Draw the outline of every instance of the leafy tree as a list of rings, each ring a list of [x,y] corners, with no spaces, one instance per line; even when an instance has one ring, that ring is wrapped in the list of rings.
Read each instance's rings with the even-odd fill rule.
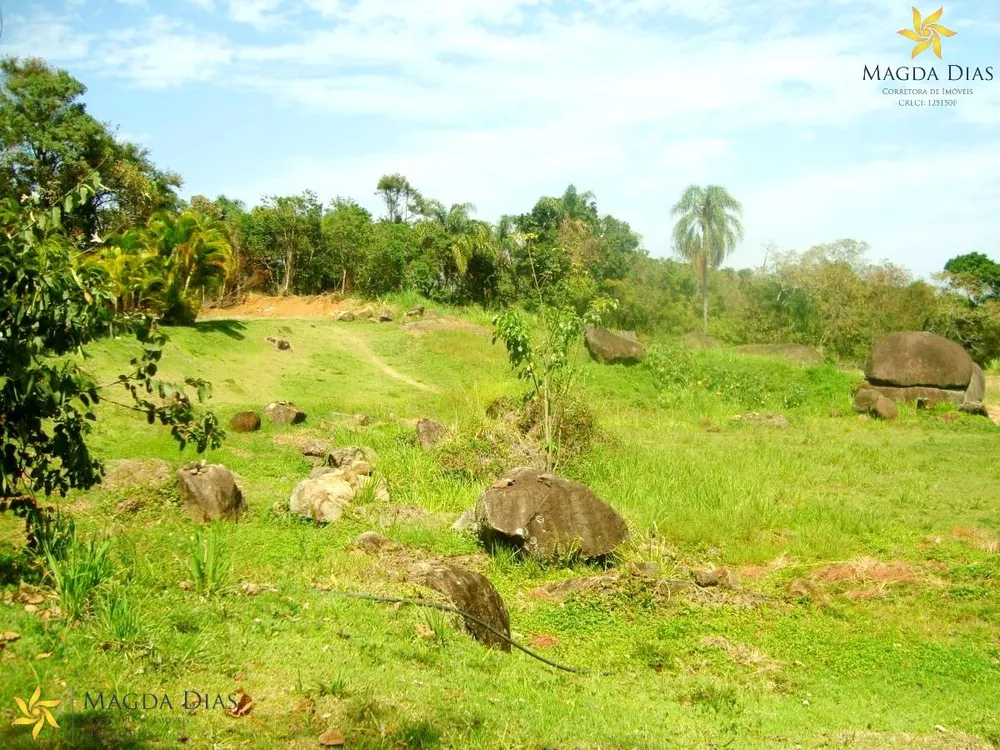
[[[551,306],[546,303],[540,286],[536,284],[533,289],[537,296],[541,331],[534,341],[527,321],[519,310],[510,308],[494,317],[492,343],[503,340],[511,366],[517,374],[518,379],[528,381],[531,386],[529,406],[539,411],[548,471],[554,471],[558,465],[566,413],[572,404],[575,378],[578,371],[575,365],[585,327],[599,324],[603,314],[614,307],[614,302],[606,297],[594,300],[583,316],[568,306]],[[530,258],[532,251],[532,238],[523,238],[526,253]]]
[[[162,213],[152,217],[144,234],[151,255],[149,267],[152,278],[147,287],[147,295],[166,324],[192,325],[206,294],[216,291],[229,273],[232,263],[232,250],[221,222],[193,211],[188,211],[178,215]]]
[[[165,340],[148,317],[140,319],[116,316],[111,305],[112,290],[106,273],[99,265],[77,263],[80,253],[67,236],[62,221],[101,189],[96,178],[66,194],[56,207],[49,207],[38,197],[0,200],[0,387],[0,509],[13,509],[27,516],[29,527],[39,518],[35,493],[65,495],[70,488],[88,488],[101,479],[101,466],[90,453],[86,440],[96,416],[93,406],[101,400],[144,413],[151,424],[157,420],[170,427],[181,448],[193,442],[199,452],[220,445],[223,434],[213,413],[197,417],[183,388],[154,380]],[[102,387],[65,355],[76,352],[114,325],[133,329],[143,347],[142,355],[132,360],[133,371]],[[117,384],[131,395],[132,404],[114,401],[106,392]],[[208,396],[209,384],[189,378],[185,383],[196,388],[200,401]],[[158,394],[160,405],[149,399]]]
[[[158,170],[150,161],[146,150],[135,144],[119,141],[108,127],[88,114],[82,100],[87,88],[64,70],[53,70],[41,59],[31,58],[24,60],[8,57],[0,61],[0,197],[17,198],[25,194],[37,194],[43,205],[50,207],[96,170],[104,176],[99,188],[76,207],[73,214],[65,217],[67,232],[88,237],[96,234],[120,232],[136,224],[143,224],[153,212],[178,205],[175,190],[182,184],[178,175]]]
[[[708,334],[708,278],[710,269],[717,269],[743,238],[743,228],[740,218],[742,211],[741,204],[722,187],[711,185],[704,188],[693,184],[687,188],[672,209],[672,215],[677,218],[673,233],[674,251],[681,257],[691,263],[701,283],[701,293],[703,305],[703,333]]]
[[[360,269],[372,252],[372,247],[374,240],[374,228],[371,214],[351,199],[338,197],[332,203],[330,208],[322,217],[322,235],[324,244],[330,255],[331,261],[340,279],[340,289],[348,293],[354,289]]]
[[[952,288],[966,295],[975,303],[980,303],[988,299],[1000,299],[1000,265],[982,253],[973,252],[952,258],[944,266],[947,281]]]
[[[404,176],[398,173],[382,176],[378,182],[375,194],[381,197],[386,206],[388,220],[393,223],[408,222],[425,212],[425,202],[419,191],[414,188]]]
[[[309,289],[311,284],[315,286],[315,270],[311,265],[323,248],[321,223],[322,207],[313,191],[305,191],[299,196],[267,196],[261,205],[253,208],[244,221],[243,244],[253,261],[266,268],[279,293],[285,295],[293,291],[297,275],[301,270],[305,278],[301,288]]]

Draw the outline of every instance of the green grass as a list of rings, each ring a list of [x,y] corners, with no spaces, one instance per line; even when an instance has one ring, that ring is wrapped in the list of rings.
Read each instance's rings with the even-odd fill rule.
[[[545,582],[604,572],[596,565],[546,566],[503,554],[490,559],[473,539],[449,531],[450,521],[473,504],[489,480],[443,469],[434,453],[421,452],[405,419],[432,417],[465,434],[495,397],[521,393],[499,346],[470,331],[434,330],[415,337],[394,324],[313,320],[212,321],[171,331],[161,376],[202,376],[214,384],[211,404],[222,419],[280,398],[293,401],[310,415],[303,425],[232,435],[209,458],[236,471],[251,512],[240,522],[201,531],[183,514],[174,488],[97,488],[61,502],[75,517],[77,545],[98,533],[110,535],[109,566],[81,599],[79,623],[26,611],[17,588],[22,581],[66,595],[41,559],[27,559],[20,520],[0,516],[0,577],[5,597],[3,630],[21,634],[0,653],[0,681],[5,687],[0,743],[5,747],[178,747],[316,747],[320,733],[335,726],[353,747],[873,747],[995,747],[1000,740],[1000,553],[1000,470],[996,461],[997,428],[984,419],[961,415],[954,423],[904,406],[897,422],[860,421],[850,410],[850,387],[861,375],[828,367],[800,368],[722,351],[689,353],[659,342],[676,360],[661,367],[601,367],[581,357],[581,393],[596,414],[604,437],[561,472],[586,483],[623,513],[633,533],[620,562],[656,561],[667,578],[689,578],[699,565],[725,565],[742,572],[740,589],[683,591],[659,598],[636,586],[582,593],[557,603],[530,594]],[[322,586],[411,597],[420,590],[397,582],[400,564],[390,556],[364,556],[347,549],[356,534],[371,528],[403,543],[411,556],[456,557],[483,570],[505,599],[517,637],[554,636],[547,657],[596,672],[577,676],[554,671],[519,653],[488,652],[439,613],[335,597]],[[307,436],[374,448],[394,505],[424,508],[431,515],[367,521],[354,512],[324,529],[283,514],[293,486],[311,470],[292,442]],[[256,700],[251,714],[237,719],[218,711],[85,711],[83,691],[231,694],[240,686]],[[99,457],[184,460],[166,432],[123,410],[103,405],[91,444]],[[14,694],[27,700],[39,683],[44,697],[65,700],[55,712],[62,729],[45,728],[36,744],[14,720]],[[127,368],[135,343],[122,339],[92,346],[88,366],[103,383]],[[790,422],[784,429],[731,421],[743,411],[781,412]],[[277,352],[263,340],[270,334],[291,340],[291,352]],[[433,389],[420,389],[386,373],[382,364]],[[362,428],[344,417],[358,412],[373,418]],[[243,583],[276,586],[245,596]]]

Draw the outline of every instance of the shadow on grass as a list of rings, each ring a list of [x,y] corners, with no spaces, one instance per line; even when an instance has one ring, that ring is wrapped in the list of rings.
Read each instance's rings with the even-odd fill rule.
[[[47,724],[43,726],[36,741],[32,737],[32,726],[0,726],[0,746],[6,749],[25,748],[72,748],[76,750],[95,750],[99,748],[107,750],[144,750],[148,748],[164,746],[164,738],[179,742],[183,733],[180,721],[176,721],[176,728],[138,726],[134,728],[129,727],[117,716],[96,711],[80,711],[58,716],[59,728],[53,728]]]
[[[242,340],[246,337],[239,331],[245,330],[246,326],[243,322],[232,320],[221,319],[219,320],[199,321],[194,324],[194,329],[200,333],[222,333],[234,339]]]

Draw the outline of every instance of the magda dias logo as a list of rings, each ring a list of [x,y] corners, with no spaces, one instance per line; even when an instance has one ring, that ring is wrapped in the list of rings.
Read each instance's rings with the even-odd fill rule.
[[[39,684],[27,704],[19,697],[14,698],[23,716],[14,719],[11,726],[24,725],[33,725],[32,736],[35,740],[46,723],[55,728],[59,727],[49,709],[57,707],[62,700],[39,700],[41,693]]]
[[[935,55],[941,60],[942,52],[941,36],[948,37],[955,36],[955,32],[938,23],[943,13],[943,7],[923,19],[917,8],[913,7],[913,29],[903,29],[897,33],[916,43],[911,55],[911,60],[931,47]]]

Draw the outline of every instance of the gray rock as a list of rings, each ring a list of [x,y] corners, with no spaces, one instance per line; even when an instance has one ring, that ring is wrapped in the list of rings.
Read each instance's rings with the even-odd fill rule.
[[[374,531],[366,531],[359,535],[351,544],[351,548],[361,550],[367,553],[375,553],[387,550],[401,549],[402,545]]]
[[[410,320],[422,318],[424,317],[425,309],[423,306],[416,306],[406,312],[403,316],[404,320]]]
[[[351,322],[355,320],[355,316],[352,312],[348,311],[340,311],[336,313],[335,320],[342,322]]]
[[[453,605],[486,623],[494,630],[510,638],[509,614],[503,600],[490,581],[480,574],[456,566],[443,563],[422,562],[411,565],[407,572],[409,580],[439,592],[449,599]],[[472,620],[465,618],[465,624],[474,637],[485,645],[505,651],[511,650],[510,642]]]
[[[894,332],[877,341],[873,347],[864,365],[864,375],[873,385],[899,387],[925,387],[964,390],[969,386],[974,370],[974,363],[969,354],[958,344],[931,332]]]
[[[518,546],[527,554],[540,559],[546,559],[574,551],[584,558],[599,557],[611,553],[629,537],[626,524],[616,511],[584,485],[533,469],[521,467],[508,472],[484,492],[476,505],[475,518],[483,542],[500,541]]]
[[[379,322],[391,322],[394,318],[394,313],[389,307],[385,307],[379,310],[378,317]]]
[[[287,340],[279,339],[274,337],[266,337],[266,342],[271,344],[279,350],[284,351],[290,350],[291,346]]]
[[[294,489],[289,502],[289,511],[320,523],[330,523],[338,520],[349,506],[357,488],[351,484],[342,472],[332,471],[314,478],[302,480]]]
[[[377,464],[377,456],[374,450],[367,447],[357,446],[347,446],[329,452],[326,457],[326,461],[327,465],[335,468],[348,468],[360,463],[364,463],[373,466]],[[371,474],[370,468],[363,473]]]
[[[477,528],[475,517],[475,508],[470,508],[463,512],[452,525],[451,529],[458,532],[475,532]]]
[[[424,450],[428,450],[440,443],[447,433],[447,429],[442,425],[434,420],[426,419],[420,419],[416,426],[416,430],[418,441]]]
[[[972,376],[969,384],[965,392],[964,401],[972,403],[980,403],[984,400],[985,394],[985,379],[984,374],[980,366],[974,363]]]
[[[230,422],[230,428],[235,432],[248,432],[260,430],[261,425],[261,420],[260,415],[252,411],[243,411],[234,415]]]
[[[288,425],[299,424],[305,421],[307,417],[306,413],[300,410],[290,402],[279,401],[268,404],[264,409],[265,414],[273,424]]]
[[[911,387],[897,387],[865,383],[862,387],[898,402],[916,403],[921,408],[929,408],[938,403],[951,403],[959,406],[965,399],[965,391],[962,390],[915,386]]]
[[[244,498],[232,472],[221,464],[206,464],[203,460],[185,466],[177,471],[181,500],[184,507],[195,522],[200,523],[217,520],[237,521],[246,510]]]
[[[320,439],[310,439],[302,442],[299,447],[303,456],[309,457],[325,459],[328,454],[328,443]]]
[[[645,354],[645,349],[640,343],[615,334],[608,330],[597,326],[587,326],[585,330],[585,345],[592,356],[603,364],[634,364],[640,362]]]
[[[878,418],[884,420],[895,420],[898,416],[898,410],[895,402],[891,399],[885,396],[880,396],[872,407],[871,413]]]

